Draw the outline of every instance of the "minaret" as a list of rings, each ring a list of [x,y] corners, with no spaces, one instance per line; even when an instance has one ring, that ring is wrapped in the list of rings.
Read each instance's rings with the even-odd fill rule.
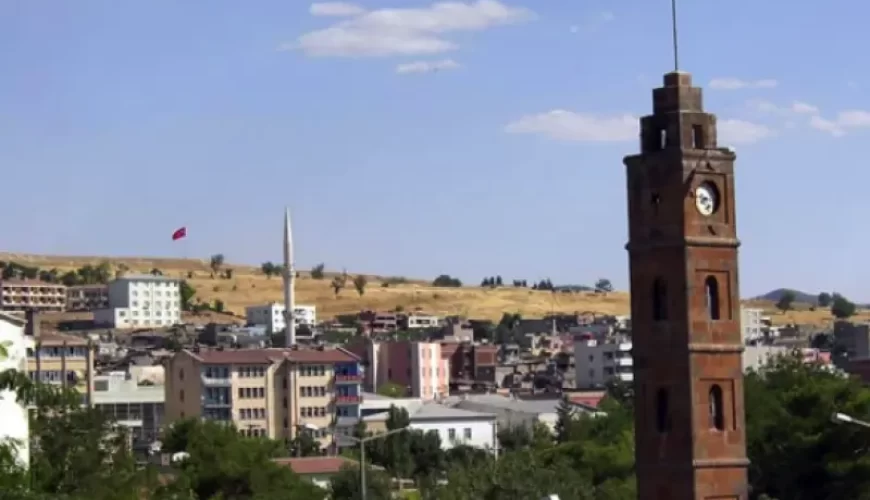
[[[284,240],[283,244],[284,258],[283,275],[284,293],[284,305],[285,309],[284,316],[285,319],[286,347],[290,347],[296,344],[296,328],[294,315],[295,305],[295,298],[294,294],[295,282],[295,267],[293,263],[293,247],[290,214],[289,208],[285,210],[284,229]]]

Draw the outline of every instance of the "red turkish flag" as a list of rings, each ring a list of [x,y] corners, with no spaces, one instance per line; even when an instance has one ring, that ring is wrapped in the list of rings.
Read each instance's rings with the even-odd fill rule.
[[[176,241],[180,239],[185,238],[187,234],[186,227],[182,227],[178,229],[172,234],[172,241]]]

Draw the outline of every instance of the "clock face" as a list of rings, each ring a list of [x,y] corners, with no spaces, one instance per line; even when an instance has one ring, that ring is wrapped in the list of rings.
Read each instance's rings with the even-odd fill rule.
[[[699,213],[705,216],[710,216],[718,209],[719,203],[719,198],[717,189],[712,183],[706,182],[696,188],[695,193],[695,199],[696,207]]]

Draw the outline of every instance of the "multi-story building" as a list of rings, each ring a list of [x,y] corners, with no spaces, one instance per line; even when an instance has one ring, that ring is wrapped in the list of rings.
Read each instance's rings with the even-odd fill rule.
[[[109,307],[109,298],[108,287],[105,285],[81,285],[77,286],[66,287],[66,309],[69,311],[89,311],[99,309],[105,309]]]
[[[90,405],[93,387],[94,367],[94,348],[89,341],[82,338],[57,332],[40,332],[38,326],[33,326],[32,347],[28,347],[27,351],[28,363],[28,372],[30,379],[77,390],[82,396],[82,402]]]
[[[0,285],[0,310],[5,311],[23,312],[28,310],[41,311],[52,311],[57,312],[64,311],[66,307],[66,287],[62,284],[50,283],[34,280],[1,280]]]
[[[577,388],[591,388],[602,387],[613,379],[628,383],[633,382],[633,370],[632,345],[631,341],[617,339],[604,341],[576,339],[574,343],[575,373],[575,383]]]
[[[16,445],[15,451],[17,460],[21,466],[25,467],[29,466],[29,418],[26,406],[19,402],[17,396],[13,391],[3,390],[0,394],[0,420],[3,424],[0,428],[0,440],[13,440]],[[24,328],[27,321],[19,316],[0,312],[0,342],[3,346],[4,355],[0,357],[0,372],[11,369],[27,373],[27,359],[26,352],[32,345],[32,339],[26,336]]]
[[[246,320],[248,325],[265,325],[270,333],[277,333],[282,331],[286,328],[285,313],[286,309],[284,305],[279,303],[272,303],[260,306],[251,306],[246,308]],[[294,308],[294,320],[297,326],[303,326],[313,327],[316,323],[316,306],[310,305],[300,305],[296,304]]]
[[[342,349],[269,348],[257,349],[182,351],[173,356],[168,364],[165,385],[166,422],[172,422],[179,419],[193,417],[233,423],[243,434],[288,440],[295,438],[298,432],[310,432],[325,448],[334,442],[334,436],[354,426],[360,417],[361,390],[360,385],[362,378],[359,359],[351,353]]]
[[[398,326],[402,329],[417,329],[434,328],[440,326],[441,322],[440,318],[436,316],[417,313],[405,315],[400,315],[398,319]]]
[[[367,390],[374,392],[385,383],[394,383],[406,388],[406,396],[426,400],[431,400],[448,394],[450,378],[449,360],[443,357],[440,343],[404,341],[378,342],[367,339],[363,339],[347,348],[366,363],[365,384]]]
[[[112,372],[107,374],[94,377],[93,405],[123,426],[129,429],[134,446],[138,445],[148,445],[159,438],[164,412],[165,389],[163,385],[142,385],[127,372]]]
[[[741,307],[741,325],[744,343],[756,341],[763,337],[763,325],[762,320],[763,314],[763,310],[759,308],[755,308]]]
[[[179,280],[161,276],[145,275],[127,275],[112,281],[108,286],[109,307],[94,311],[95,324],[106,325],[116,328],[140,328],[172,326],[181,322],[181,297]]]
[[[450,375],[449,381],[451,385],[461,385],[478,383],[497,384],[496,372],[499,347],[494,345],[476,345],[470,342],[441,342],[441,349],[442,357],[449,361]]]

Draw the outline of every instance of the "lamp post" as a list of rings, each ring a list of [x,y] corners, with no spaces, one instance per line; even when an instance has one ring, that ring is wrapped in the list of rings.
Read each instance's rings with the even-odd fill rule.
[[[831,421],[838,424],[844,423],[847,424],[852,424],[860,426],[867,428],[870,428],[870,422],[868,422],[858,419],[846,414],[837,412],[831,416]]]
[[[365,445],[366,443],[408,430],[408,426],[397,429],[394,429],[389,431],[362,438],[358,438],[353,436],[341,436],[361,445],[360,446],[360,474],[361,500],[366,500],[367,496],[366,474],[365,455]]]

